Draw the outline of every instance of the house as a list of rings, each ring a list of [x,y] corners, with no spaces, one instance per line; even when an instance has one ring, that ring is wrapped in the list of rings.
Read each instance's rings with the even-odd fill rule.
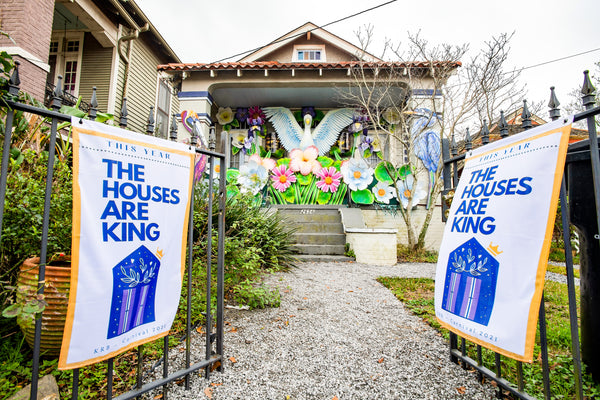
[[[308,22],[234,62],[196,63],[170,63],[158,66],[159,71],[182,81],[179,96],[181,110],[186,110],[181,122],[187,129],[178,130],[188,134],[194,130],[207,140],[213,126],[218,150],[229,153],[228,169],[238,169],[242,177],[251,163],[250,155],[272,158],[286,166],[294,147],[307,148],[306,143],[317,145],[321,166],[333,166],[339,171],[342,160],[357,154],[358,145],[362,145],[360,153],[372,173],[381,161],[376,152],[399,165],[407,153],[401,142],[381,132],[375,138],[372,122],[366,121],[359,105],[351,99],[357,88],[356,72],[360,70],[372,82],[392,71],[402,71],[387,89],[391,99],[385,106],[393,111],[389,116],[414,104],[423,109],[439,109],[440,92],[434,85],[430,72],[442,68],[456,69],[461,63],[387,62],[316,25]],[[327,177],[302,172],[296,174],[298,181],[290,186],[291,173],[281,166],[276,172],[282,185],[260,184],[249,189],[254,192],[262,191],[270,203],[282,208],[292,205],[306,205],[313,209],[339,206],[342,210],[347,204],[360,205],[363,215],[357,225],[368,228],[389,227],[402,230],[398,216],[381,210],[398,207],[399,201],[391,208],[388,200],[372,194],[376,178],[368,185],[346,186],[337,175]],[[442,232],[441,225],[431,229],[432,235],[427,247],[436,247]],[[412,86],[409,76],[420,76],[419,86]],[[308,124],[302,122],[307,112],[312,117]],[[318,179],[322,180],[319,191],[313,187]],[[316,140],[324,137],[322,147]],[[220,145],[224,137],[225,148]],[[289,161],[290,169],[295,160]]]
[[[0,36],[0,50],[6,51],[20,62],[21,89],[48,105],[60,74],[63,78],[63,103],[73,105],[81,96],[83,110],[87,111],[94,86],[97,90],[98,110],[119,116],[123,98],[127,97],[128,128],[145,133],[150,107],[155,107],[156,133],[167,138],[172,113],[179,113],[178,83],[160,75],[155,67],[160,64],[181,62],[178,57],[141,10],[134,0],[30,0],[3,4],[0,13],[0,28],[7,36]]]

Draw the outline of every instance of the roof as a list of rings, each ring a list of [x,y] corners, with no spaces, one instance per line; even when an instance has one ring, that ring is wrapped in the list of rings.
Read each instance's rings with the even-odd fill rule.
[[[276,39],[269,44],[258,49],[238,60],[238,62],[251,62],[256,61],[279,49],[280,48],[286,46],[295,39],[305,35],[309,36],[313,35],[354,56],[361,55],[360,59],[364,61],[383,61],[378,58],[334,34],[310,22],[308,22],[303,25],[291,31]]]
[[[271,61],[265,62],[237,62],[215,63],[172,63],[159,65],[157,70],[164,71],[199,71],[222,70],[285,70],[298,69],[315,70],[324,69],[328,70],[345,69],[361,66],[372,69],[379,68],[397,69],[402,68],[430,68],[432,63],[424,61],[404,62],[370,62],[350,61],[329,63],[325,62],[315,62],[311,63],[295,62],[283,63]],[[451,62],[433,61],[433,68],[456,68],[461,66],[461,62]]]

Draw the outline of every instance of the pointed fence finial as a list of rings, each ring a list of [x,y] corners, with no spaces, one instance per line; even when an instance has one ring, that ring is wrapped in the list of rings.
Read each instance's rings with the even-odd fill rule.
[[[487,119],[483,119],[483,125],[481,131],[482,144],[484,144],[484,145],[489,143],[489,135],[490,133],[487,124]]]
[[[454,132],[451,137],[450,150],[452,156],[456,156],[458,153],[458,151],[455,139]]]
[[[560,103],[557,98],[555,92],[555,87],[553,86],[551,87],[550,88],[551,92],[550,99],[548,105],[550,109],[549,111],[549,115],[552,121],[557,120],[560,116],[560,111],[559,107]]]
[[[128,98],[124,97],[122,102],[121,115],[119,125],[122,129],[123,128],[127,127],[127,122],[128,124],[127,118],[128,114],[127,107],[127,99]]]
[[[153,135],[155,130],[154,108],[153,106],[152,106],[151,105],[147,122],[147,126],[146,133],[150,135]]]
[[[96,119],[98,103],[96,93],[97,89],[94,85],[90,104],[89,119],[93,121]]]
[[[216,138],[215,127],[213,126],[211,126],[209,130],[209,137],[208,141],[209,145],[209,149],[214,151],[216,148]]]
[[[595,87],[593,86],[589,77],[589,71],[585,69],[584,74],[584,82],[581,90],[582,96],[583,105],[585,109],[589,109],[593,107],[595,103]]]
[[[505,118],[504,113],[504,111],[500,111],[500,113],[501,115],[499,124],[498,124],[500,132],[500,136],[503,138],[507,137],[509,135],[508,130],[508,125]]]
[[[523,100],[523,109],[521,117],[522,117],[522,128],[525,130],[532,128],[532,123],[531,118],[532,116],[528,109],[526,100]]]
[[[61,90],[62,80],[62,75],[58,75],[58,81],[53,93],[53,98],[51,106],[53,110],[57,110],[56,111],[60,109],[62,105],[62,96],[63,94]]]
[[[170,134],[169,139],[172,141],[176,141],[177,139],[177,122],[176,118],[177,114],[173,113],[172,116],[172,121],[170,130]]]
[[[467,151],[472,150],[473,147],[471,137],[469,132],[469,128],[467,126],[466,130],[465,139],[465,148]]]
[[[20,79],[19,74],[19,69],[20,63],[17,59],[14,62],[14,68],[9,81],[9,94],[15,96],[17,96],[19,92]]]

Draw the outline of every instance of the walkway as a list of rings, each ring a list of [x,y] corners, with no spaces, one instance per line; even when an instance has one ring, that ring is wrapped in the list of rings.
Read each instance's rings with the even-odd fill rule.
[[[269,284],[279,286],[282,295],[280,308],[250,311],[226,309],[225,372],[213,373],[209,382],[196,376],[192,381],[192,390],[186,391],[176,386],[171,389],[168,398],[185,399],[322,399],[493,399],[494,391],[491,385],[478,383],[476,375],[450,362],[447,343],[437,332],[408,311],[390,291],[374,280],[379,276],[433,277],[435,266],[431,264],[399,264],[390,268],[353,263],[317,263],[305,262],[291,272],[275,274],[268,279]],[[202,345],[198,343],[197,353],[202,354]]]

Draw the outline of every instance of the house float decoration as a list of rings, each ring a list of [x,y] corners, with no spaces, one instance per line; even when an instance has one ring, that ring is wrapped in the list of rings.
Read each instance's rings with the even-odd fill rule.
[[[433,178],[440,156],[440,138],[437,126],[439,116],[429,110],[439,110],[441,93],[434,90],[430,62],[387,62],[372,55],[312,23],[307,23],[235,62],[197,63],[172,63],[158,66],[159,72],[181,81],[180,101],[182,133],[197,134],[204,143],[208,142],[213,128],[216,150],[228,153],[227,180],[233,190],[259,195],[263,202],[281,208],[302,205],[312,208],[337,206],[342,214],[347,207],[359,207],[363,214],[358,226],[370,228],[389,227],[402,229],[393,211],[410,203],[424,209],[437,203],[432,197],[435,184]],[[421,160],[408,160],[407,151],[397,138],[374,130],[374,124],[359,104],[353,104],[344,93],[352,93],[357,86],[353,71],[359,67],[374,74],[382,71],[402,69],[420,74],[420,87],[411,87],[409,80],[396,82],[393,88],[397,104],[387,104],[381,109],[378,124],[386,124],[388,132],[400,131],[412,134],[417,150],[412,152]],[[429,229],[433,236],[428,242],[430,247],[436,247],[444,225],[436,226]],[[380,209],[391,211],[386,218],[371,218]],[[226,148],[221,148],[222,138],[226,138]]]

